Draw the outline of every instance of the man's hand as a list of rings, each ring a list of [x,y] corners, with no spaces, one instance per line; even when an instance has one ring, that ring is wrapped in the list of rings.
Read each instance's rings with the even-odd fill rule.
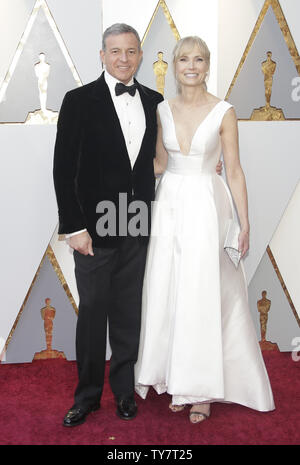
[[[94,256],[92,245],[92,240],[88,232],[86,231],[85,231],[81,233],[73,236],[72,236],[68,239],[68,243],[70,247],[82,254],[85,255],[89,255]]]
[[[221,175],[222,174],[223,164],[221,160],[220,160],[216,166],[216,171],[218,175]]]

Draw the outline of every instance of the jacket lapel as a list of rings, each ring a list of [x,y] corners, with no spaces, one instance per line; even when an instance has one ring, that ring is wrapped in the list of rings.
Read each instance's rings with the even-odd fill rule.
[[[102,75],[97,79],[92,95],[93,98],[98,101],[99,108],[101,115],[101,121],[104,125],[108,127],[108,131],[107,135],[111,134],[110,128],[113,128],[113,137],[120,141],[120,152],[121,156],[126,158],[130,166],[131,166],[130,160],[127,149],[126,144],[123,133],[117,113],[113,102],[111,96],[110,91],[105,81],[104,74],[103,72]]]
[[[92,93],[93,98],[98,101],[97,103],[100,109],[101,117],[103,124],[114,128],[114,137],[118,138],[120,142],[120,151],[121,155],[126,157],[127,161],[131,168],[131,164],[120,122],[111,97],[109,89],[104,78],[104,73],[95,81],[95,86]],[[153,125],[152,104],[150,95],[147,93],[147,89],[141,85],[134,79],[140,96],[144,111],[146,127],[139,152],[134,165],[136,164],[143,149],[143,146],[149,134]]]
[[[147,93],[145,88],[139,84],[137,80],[135,78],[134,81],[136,83],[138,91],[139,92],[144,111],[145,117],[145,131],[141,144],[140,148],[139,153],[135,161],[133,168],[133,170],[135,166],[143,149],[144,142],[146,141],[150,131],[151,131],[152,120],[151,117],[151,99],[149,95]]]

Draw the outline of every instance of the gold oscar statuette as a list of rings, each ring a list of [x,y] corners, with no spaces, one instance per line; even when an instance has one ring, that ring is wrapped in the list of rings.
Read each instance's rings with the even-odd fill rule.
[[[157,61],[153,63],[153,67],[154,73],[156,77],[156,83],[157,91],[164,95],[165,82],[165,78],[167,71],[168,67],[168,63],[163,60],[163,52],[159,51],[157,55],[158,56],[158,60]]]
[[[66,359],[64,353],[60,351],[52,349],[53,327],[53,321],[55,317],[56,312],[55,308],[51,306],[51,299],[47,298],[45,300],[46,306],[41,309],[41,316],[44,321],[44,327],[46,342],[46,349],[36,353],[34,356],[34,360],[49,359],[55,359],[57,358]]]
[[[278,121],[285,120],[283,110],[270,105],[272,95],[273,77],[275,73],[276,69],[276,62],[272,60],[272,52],[268,50],[267,55],[267,59],[261,64],[261,68],[264,75],[265,99],[266,101],[265,106],[254,110],[251,116],[251,120],[258,121]]]
[[[265,291],[262,291],[262,297],[261,299],[257,301],[257,305],[258,311],[260,314],[260,323],[261,339],[259,342],[260,346],[262,350],[279,350],[277,344],[266,340],[267,326],[268,318],[268,314],[270,310],[271,304],[271,300],[267,299],[266,294],[267,296],[267,291],[263,290]]]

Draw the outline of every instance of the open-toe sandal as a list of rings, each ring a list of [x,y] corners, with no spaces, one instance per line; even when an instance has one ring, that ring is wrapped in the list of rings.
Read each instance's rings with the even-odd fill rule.
[[[189,415],[190,421],[191,423],[195,424],[200,423],[205,420],[209,418],[210,414],[211,413],[206,413],[199,411],[190,411]],[[199,416],[198,420],[194,421],[192,421],[192,416],[193,416],[195,415]]]
[[[171,403],[170,402],[169,407],[171,411],[177,413],[175,412],[180,412],[184,410],[185,406],[185,404],[181,405],[174,405]]]

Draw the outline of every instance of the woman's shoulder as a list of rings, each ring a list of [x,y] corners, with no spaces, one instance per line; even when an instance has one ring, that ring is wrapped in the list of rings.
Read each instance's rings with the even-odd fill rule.
[[[211,103],[211,105],[217,105],[222,103],[225,106],[233,106],[228,102],[220,98],[215,95],[208,93],[208,103]]]
[[[232,107],[234,106],[225,100],[221,99],[218,97],[212,94],[210,94],[211,96],[211,100],[212,104],[219,105],[220,103],[220,106],[227,110],[230,108],[234,108]]]
[[[177,96],[166,100],[164,100],[164,101],[168,107],[173,108],[175,105],[175,107],[179,105],[179,97]]]
[[[207,93],[207,100],[208,102],[213,104],[214,103],[216,104],[222,101],[222,99],[221,99],[215,95],[208,92]]]

